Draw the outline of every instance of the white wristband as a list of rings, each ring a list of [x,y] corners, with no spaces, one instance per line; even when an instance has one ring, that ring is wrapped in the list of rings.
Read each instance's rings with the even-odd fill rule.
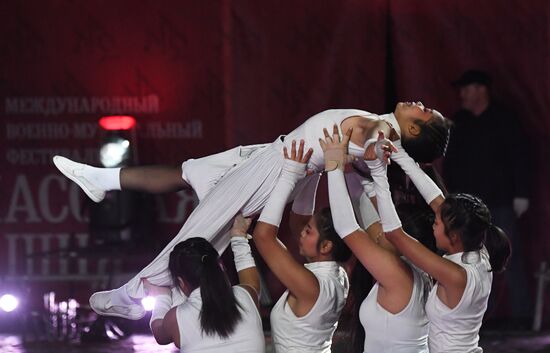
[[[391,158],[393,160],[397,163],[411,180],[426,202],[428,204],[438,196],[443,194],[440,188],[435,183],[419,166],[408,154],[401,145],[400,140],[392,142],[398,148],[398,152],[392,153]]]
[[[164,294],[156,296],[154,310],[153,308],[150,323],[150,327],[152,330],[152,324],[154,320],[164,319],[167,312],[171,309],[172,305],[172,296],[167,294]]]
[[[352,233],[360,228],[355,218],[353,207],[347,189],[343,172],[339,169],[335,169],[335,170],[328,172],[329,200],[332,217],[334,228],[340,237],[343,238]]]
[[[248,241],[245,237],[235,236],[231,238],[231,247],[234,257],[234,261],[237,272],[248,268],[255,267],[255,262],[253,257],[251,251]]]
[[[272,191],[266,204],[258,220],[259,221],[279,227],[281,221],[285,206],[297,182],[306,175],[305,164],[287,159],[285,160],[282,171],[277,184]]]
[[[314,214],[315,206],[316,193],[321,173],[317,173],[317,174],[309,176],[306,180],[305,184],[297,195],[293,202],[292,207],[292,211],[296,214],[309,216]]]
[[[380,222],[380,218],[377,211],[372,202],[367,194],[363,193],[360,198],[354,205],[355,213],[360,226],[365,230],[370,226],[375,223]]]
[[[383,229],[386,232],[396,229],[401,227],[401,223],[394,206],[391,195],[389,184],[386,173],[386,166],[381,160],[375,160],[373,161],[366,161],[371,171],[371,176],[373,177],[378,209]]]

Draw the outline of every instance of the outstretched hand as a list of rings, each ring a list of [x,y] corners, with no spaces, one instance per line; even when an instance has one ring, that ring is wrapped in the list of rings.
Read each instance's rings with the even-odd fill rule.
[[[300,140],[298,151],[296,151],[296,142],[294,139],[292,142],[290,156],[289,156],[287,147],[285,146],[283,150],[285,159],[291,160],[297,162],[304,164],[307,164],[313,152],[313,148],[309,148],[305,155],[304,154],[304,144],[305,144],[304,140]]]
[[[349,128],[340,141],[340,135],[336,123],[333,127],[333,131],[332,138],[325,127],[323,130],[324,136],[324,140],[320,138],[319,142],[324,153],[325,167],[325,171],[331,171],[336,169],[340,169],[343,171],[347,163],[353,161],[353,157],[348,154],[348,145],[352,132],[352,128]]]
[[[314,171],[305,169],[310,158],[313,153],[313,149],[310,147],[304,155],[304,140],[302,139],[299,144],[298,150],[296,150],[296,141],[292,139],[290,155],[289,155],[286,145],[283,150],[286,162],[285,163],[286,167],[292,170],[297,173],[299,169],[303,168],[303,173],[302,177],[312,175]],[[289,166],[294,165],[291,167]]]
[[[367,148],[364,155],[364,160],[374,160],[379,159],[385,163],[385,164],[389,164],[391,155],[394,152],[398,152],[398,150],[395,146],[390,140],[386,138],[383,131],[379,131],[377,140],[375,143],[371,143]]]

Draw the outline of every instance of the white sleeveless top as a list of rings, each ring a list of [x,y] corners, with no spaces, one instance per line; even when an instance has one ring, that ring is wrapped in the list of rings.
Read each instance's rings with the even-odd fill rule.
[[[377,115],[366,111],[354,109],[331,109],[319,113],[311,117],[301,125],[286,136],[284,142],[288,149],[290,148],[292,140],[296,140],[298,144],[300,139],[304,139],[305,143],[305,149],[313,148],[313,153],[308,164],[308,168],[312,169],[316,172],[321,172],[324,168],[324,157],[323,152],[319,145],[319,138],[324,138],[323,128],[325,128],[332,134],[333,125],[337,124],[340,134],[342,134],[341,128],[341,124],[346,118],[354,116],[363,116],[376,120],[381,118]],[[357,157],[361,157],[364,153],[363,147],[350,144],[349,153]]]
[[[452,353],[478,353],[484,351],[478,345],[480,328],[483,316],[487,308],[487,303],[491,288],[492,280],[492,274],[487,251],[484,247],[481,251],[464,252],[443,256],[449,260],[458,264],[466,270],[467,282],[463,295],[459,303],[452,309],[448,308],[437,296],[437,283],[430,293],[426,306],[426,312],[430,321],[429,338],[430,353],[441,353],[445,352]]]
[[[199,315],[202,307],[202,300],[200,294],[200,288],[195,289],[190,295],[184,303],[178,306],[176,314],[180,335],[180,352],[191,353],[197,352],[222,353],[233,352],[237,353],[246,352],[252,353],[265,352],[265,343],[261,320],[259,313],[250,295],[244,288],[237,286],[233,286],[233,292],[240,306],[239,308],[242,318],[237,324],[233,333],[227,338],[222,338],[217,335],[207,335],[202,332]]]
[[[427,274],[410,264],[413,275],[413,287],[410,300],[405,308],[397,314],[393,314],[384,309],[377,301],[379,284],[377,282],[361,305],[359,313],[359,317],[365,331],[364,353],[428,353],[428,320],[424,308],[431,286],[431,280]]]
[[[347,298],[349,286],[348,278],[345,270],[334,261],[323,261],[306,264],[304,266],[315,275],[319,282],[320,291],[317,301],[308,313],[301,317],[296,317],[287,302],[289,291],[284,292],[271,311],[271,327],[275,353],[285,353],[289,352],[302,353],[324,353],[331,352],[332,337],[337,327],[339,317]]]

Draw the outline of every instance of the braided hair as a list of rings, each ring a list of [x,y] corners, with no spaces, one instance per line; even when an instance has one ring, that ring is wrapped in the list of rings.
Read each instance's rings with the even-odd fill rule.
[[[420,133],[414,137],[409,137],[401,136],[401,142],[403,147],[414,160],[420,163],[431,163],[436,159],[445,155],[447,147],[449,142],[451,122],[439,113],[434,111],[432,114],[432,118],[427,121],[417,119],[413,122],[420,128]]]
[[[499,272],[504,270],[511,253],[511,247],[510,242],[503,230],[492,223],[490,211],[483,201],[477,197],[469,194],[461,193],[457,194],[449,194],[441,206],[440,212],[446,235],[454,232],[459,235],[463,245],[464,252],[480,250],[484,245],[489,253],[492,271]]]

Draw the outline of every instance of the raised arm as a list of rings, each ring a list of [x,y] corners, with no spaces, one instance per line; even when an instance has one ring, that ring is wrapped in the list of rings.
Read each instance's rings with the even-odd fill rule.
[[[307,177],[305,183],[296,196],[293,202],[290,214],[289,221],[290,230],[293,235],[299,235],[301,231],[314,213],[315,207],[316,193],[321,174],[320,172]]]
[[[176,317],[177,306],[172,308],[172,296],[171,289],[167,287],[156,286],[150,283],[147,279],[143,279],[144,289],[147,295],[155,297],[155,306],[152,312],[150,323],[150,327],[154,337],[158,344],[163,345],[169,344],[173,342],[178,348],[180,345],[179,330]]]
[[[396,248],[386,239],[381,225],[380,220],[376,206],[376,197],[374,189],[374,182],[370,180],[365,179],[360,181],[363,189],[363,191],[359,199],[355,202],[352,201],[356,216],[362,229],[366,231],[369,236],[373,241],[386,250],[396,254],[400,255]]]
[[[442,191],[435,183],[408,154],[401,145],[400,139],[393,142],[397,148],[396,152],[392,153],[391,158],[393,160],[397,163],[411,180],[419,192],[435,213],[444,200],[444,196]]]
[[[350,134],[349,129],[341,143],[336,130],[331,138],[325,129],[325,140],[320,142],[325,154],[325,164],[327,168],[329,191],[329,200],[332,213],[334,228],[358,259],[367,269],[379,283],[379,285],[389,292],[407,286],[412,291],[412,273],[408,266],[393,253],[384,249],[377,244],[382,234],[374,207],[365,210],[369,225],[368,230],[378,232],[371,237],[357,224],[347,189],[343,172],[346,161],[345,153]]]
[[[286,149],[284,166],[277,185],[271,193],[268,201],[262,212],[254,230],[253,237],[257,249],[271,270],[297,299],[298,312],[307,313],[316,301],[319,294],[319,284],[315,276],[301,264],[297,262],[277,238],[279,226],[286,203],[297,181],[305,176],[305,166],[312,153],[311,149],[304,155],[304,142],[300,141],[300,149],[296,153],[295,141],[293,141],[291,154],[289,158]]]
[[[239,280],[239,285],[249,292],[257,307],[259,306],[260,284],[260,278],[248,241],[247,231],[251,223],[251,218],[245,218],[239,213],[235,218],[231,231],[231,247],[234,257],[234,261]]]
[[[466,274],[463,268],[456,264],[437,255],[404,232],[394,207],[386,174],[386,166],[376,161],[367,161],[375,184],[375,186],[378,208],[382,221],[383,228],[387,238],[401,253],[417,266],[429,274],[434,278],[445,288],[450,288],[455,294],[464,289],[466,282]]]

